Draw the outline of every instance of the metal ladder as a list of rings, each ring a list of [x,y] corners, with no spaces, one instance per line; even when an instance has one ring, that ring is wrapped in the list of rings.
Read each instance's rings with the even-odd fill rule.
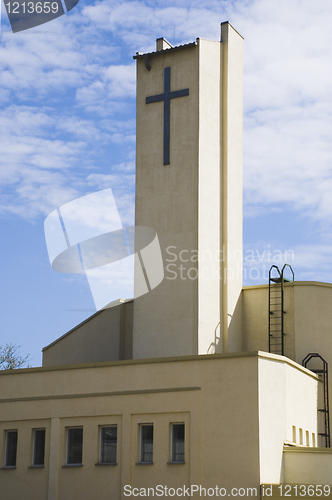
[[[285,264],[280,272],[279,268],[275,265],[272,265],[269,271],[269,352],[275,354],[284,355],[284,313],[285,315],[284,306],[284,283],[287,282],[294,281],[294,273],[292,268],[289,264]],[[284,278],[284,272],[287,267],[289,268],[292,274],[292,280]],[[271,277],[274,270],[278,273],[277,276]]]
[[[323,369],[315,369],[307,368],[309,369],[323,378],[323,408],[319,408],[318,411],[323,413],[324,417],[324,432],[318,434],[325,438],[325,447],[330,449],[330,430],[329,407],[329,403],[328,380],[328,364],[323,357],[316,353],[310,353],[302,360],[302,364],[306,369],[308,363],[314,358],[318,358],[322,361],[323,365]]]

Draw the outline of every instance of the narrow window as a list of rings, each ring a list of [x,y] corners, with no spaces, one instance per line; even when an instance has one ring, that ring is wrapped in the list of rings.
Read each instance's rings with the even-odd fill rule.
[[[184,463],[185,459],[185,426],[184,422],[179,424],[172,424],[171,435],[172,435],[171,454],[171,461],[173,462]]]
[[[117,426],[111,426],[109,427],[100,427],[100,463],[105,464],[115,464],[117,459]]]
[[[6,431],[6,437],[5,458],[5,467],[16,467],[17,446],[18,438],[18,433],[17,429],[12,431]]]
[[[140,463],[153,463],[153,424],[142,424],[141,427],[141,438],[140,447],[141,445],[140,452]]]
[[[309,446],[309,431],[306,431],[306,446],[310,447]]]
[[[312,447],[315,447],[316,445],[316,437],[315,433],[312,433]]]
[[[83,427],[79,428],[67,428],[67,465],[82,465],[82,459],[83,437]]]
[[[303,432],[302,428],[299,428],[299,441],[302,446],[303,443]]]
[[[294,443],[296,443],[296,426],[292,426],[292,438]]]
[[[32,461],[33,466],[43,466],[44,464],[45,448],[45,429],[36,429],[35,431],[34,429],[33,442],[33,463]]]

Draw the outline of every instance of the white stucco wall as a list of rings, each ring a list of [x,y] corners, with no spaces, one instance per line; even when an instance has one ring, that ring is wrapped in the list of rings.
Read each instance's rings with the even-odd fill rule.
[[[292,427],[301,428],[304,432],[309,431],[311,437],[314,432],[317,439],[317,390],[318,380],[316,376],[296,363],[291,361],[284,357],[264,353],[258,360],[259,366],[259,413],[260,479],[261,483],[279,483],[283,481],[282,464],[284,441],[292,441]],[[270,362],[271,357],[276,361]]]
[[[243,39],[229,23],[221,23],[221,37],[223,49],[222,60],[223,71],[222,100],[222,179],[222,249],[224,253],[224,264],[222,284],[222,300],[223,306],[222,310],[223,338],[224,350],[231,352],[241,351],[242,329],[242,321],[241,308],[237,307],[241,296],[242,288],[242,262],[243,240],[242,232],[243,220],[243,171],[242,164],[243,120]]]

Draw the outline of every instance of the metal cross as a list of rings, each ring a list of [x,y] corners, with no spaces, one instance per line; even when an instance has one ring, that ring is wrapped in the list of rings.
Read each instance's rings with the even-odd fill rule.
[[[176,91],[170,92],[170,81],[171,67],[164,68],[164,93],[153,96],[146,97],[146,104],[157,102],[164,101],[164,165],[170,164],[170,101],[171,99],[190,95],[189,94],[189,88]]]

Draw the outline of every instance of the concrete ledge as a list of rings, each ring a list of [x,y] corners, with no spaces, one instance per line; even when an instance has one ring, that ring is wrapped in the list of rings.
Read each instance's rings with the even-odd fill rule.
[[[314,448],[314,447],[297,446],[293,446],[291,447],[285,446],[283,450],[284,453],[307,453],[332,454],[332,448],[326,448],[318,447]]]
[[[6,370],[0,370],[0,377],[3,376],[25,374],[31,374],[41,372],[71,370],[95,368],[102,368],[115,366],[136,365],[142,364],[145,365],[159,363],[188,362],[191,361],[209,361],[233,359],[238,358],[255,357],[287,364],[315,379],[319,380],[318,376],[306,368],[305,368],[294,361],[284,356],[269,353],[261,351],[254,351],[252,352],[241,352],[221,354],[194,355],[188,356],[167,357],[159,358],[150,358],[131,360],[112,361],[108,362],[78,364],[43,367],[30,368]]]

